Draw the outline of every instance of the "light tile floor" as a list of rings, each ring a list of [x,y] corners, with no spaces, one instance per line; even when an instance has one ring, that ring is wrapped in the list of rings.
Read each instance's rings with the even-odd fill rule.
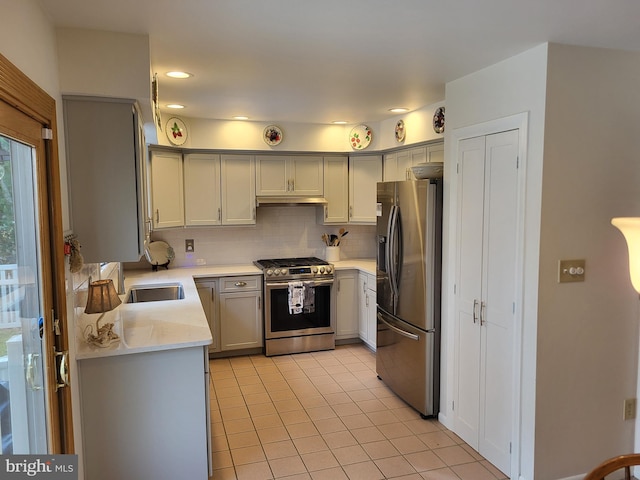
[[[256,355],[211,360],[211,401],[214,480],[310,479],[315,480],[370,480],[394,478],[423,480],[494,480],[508,478],[436,420],[423,420],[418,413],[393,394],[375,375],[375,355],[361,344],[340,346],[330,351],[271,357]]]

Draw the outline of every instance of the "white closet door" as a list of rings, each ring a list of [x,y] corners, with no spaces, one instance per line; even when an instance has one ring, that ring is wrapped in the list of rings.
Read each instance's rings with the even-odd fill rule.
[[[456,433],[474,448],[478,449],[479,404],[480,350],[479,303],[481,296],[482,255],[485,137],[478,137],[460,141],[458,163],[458,235],[457,262],[458,268],[456,285],[457,307],[456,319],[458,324],[457,347],[458,361],[457,396],[454,407],[456,422]]]
[[[512,410],[514,390],[513,380],[514,350],[513,338],[515,313],[516,257],[518,214],[518,130],[486,136],[484,215],[482,299],[483,305],[481,334],[482,344],[480,395],[481,401],[479,449],[481,454],[505,473],[510,474],[510,450],[513,414]]]
[[[456,317],[457,325],[456,351],[457,355],[457,393],[454,407],[456,433],[506,474],[510,474],[510,450],[513,415],[512,411],[513,399],[514,310],[516,277],[516,260],[518,217],[518,129],[497,134],[462,140],[459,145],[458,166],[458,230],[456,295],[457,299]]]

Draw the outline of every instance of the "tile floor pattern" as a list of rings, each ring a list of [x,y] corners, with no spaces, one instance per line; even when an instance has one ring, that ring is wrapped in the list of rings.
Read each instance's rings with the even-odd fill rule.
[[[436,420],[424,420],[386,387],[375,375],[375,355],[361,344],[340,346],[330,351],[271,357],[256,355],[211,360],[211,403],[214,480],[266,480],[270,479],[311,480],[370,480],[394,478],[422,480],[494,480],[508,478]]]

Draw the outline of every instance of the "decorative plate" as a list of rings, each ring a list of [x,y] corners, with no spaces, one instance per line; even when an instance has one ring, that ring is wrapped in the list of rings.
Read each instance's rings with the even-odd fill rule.
[[[361,150],[366,148],[370,143],[372,139],[372,130],[368,126],[364,125],[360,125],[353,128],[350,133],[349,137],[349,141],[351,145],[354,150]]]
[[[274,125],[268,125],[264,130],[263,135],[263,139],[267,145],[275,146],[279,144],[283,139],[283,132],[278,126]]]
[[[445,107],[440,107],[435,110],[433,121],[433,128],[436,133],[443,133],[445,129]]]
[[[403,120],[399,120],[396,124],[395,129],[395,137],[397,142],[401,142],[404,141],[406,133],[404,121]]]
[[[188,137],[188,132],[186,124],[180,119],[176,117],[172,117],[167,121],[166,126],[166,134],[171,144],[179,146],[184,144]]]

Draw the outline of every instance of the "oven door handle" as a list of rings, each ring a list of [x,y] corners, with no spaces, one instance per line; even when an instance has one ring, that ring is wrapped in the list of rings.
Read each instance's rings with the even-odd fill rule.
[[[308,282],[312,282],[317,286],[330,285],[334,283],[333,279],[328,280],[293,280],[290,282],[295,282],[299,281],[303,282],[307,281]],[[289,282],[266,282],[265,285],[268,288],[274,288],[287,287],[289,286]]]

